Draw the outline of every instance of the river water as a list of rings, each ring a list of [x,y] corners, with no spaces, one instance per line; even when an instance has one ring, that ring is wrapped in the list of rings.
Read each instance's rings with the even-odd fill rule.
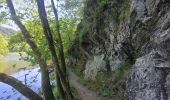
[[[25,62],[21,60],[19,60],[20,56],[16,53],[15,54],[11,53],[10,54],[3,58],[3,60],[1,57],[0,64],[0,68],[4,70],[0,70],[1,73],[2,71],[7,74],[9,74],[9,75],[14,77],[21,81],[21,82],[29,87],[34,91],[37,93],[40,93],[41,89],[40,86],[41,88],[41,77],[39,65],[35,65],[35,66],[28,67],[28,62]],[[27,100],[27,98],[25,97],[13,88],[10,86],[1,82],[0,83],[0,100]],[[12,72],[13,70],[11,69],[15,69],[14,72]],[[19,68],[20,70],[16,72],[16,70],[18,70]],[[9,73],[8,71],[9,69]],[[13,68],[14,67],[16,68]]]

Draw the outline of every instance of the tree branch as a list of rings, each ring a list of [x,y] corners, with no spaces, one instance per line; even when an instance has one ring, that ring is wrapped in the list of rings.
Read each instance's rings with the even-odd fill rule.
[[[32,90],[22,83],[22,82],[11,76],[9,76],[3,73],[0,73],[0,82],[2,82],[7,84],[13,87],[22,94],[31,100],[43,100],[43,98],[41,97]]]

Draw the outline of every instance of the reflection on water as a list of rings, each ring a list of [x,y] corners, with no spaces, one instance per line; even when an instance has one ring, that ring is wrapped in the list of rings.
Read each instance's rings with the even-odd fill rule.
[[[7,73],[5,74],[10,74],[16,72],[17,70],[21,68],[21,69],[29,66],[30,64],[30,63],[19,59],[21,58],[19,54],[20,53],[9,53],[8,55],[4,57],[0,57],[0,72]]]
[[[4,57],[0,57],[0,72],[2,72],[10,75],[16,78],[21,81],[21,82],[29,87],[34,91],[37,93],[40,93],[41,91],[41,75],[39,65],[32,66],[28,66],[31,64],[22,60],[18,60],[20,59],[20,57],[19,53],[9,53],[8,55]],[[1,82],[0,83],[0,100],[29,100],[20,93],[10,86]],[[56,85],[55,81],[51,81],[52,86],[53,85]],[[20,69],[19,71],[17,70]]]
[[[25,84],[37,93],[39,93],[41,89],[40,90],[41,84],[41,74],[40,74],[38,65],[34,66],[37,68],[32,68],[24,70],[22,70],[16,73],[11,75],[12,76],[18,79],[24,84]],[[17,91],[15,89],[8,85],[0,82],[0,100],[27,100],[24,96]],[[26,76],[26,83],[25,80],[25,74]]]
[[[30,64],[30,63],[19,59],[21,58],[19,53],[9,53],[8,55],[4,57],[0,57],[0,72],[2,72],[12,76],[16,78],[22,82],[24,84],[25,84],[36,92],[38,93],[40,92],[41,82],[41,74],[39,72],[39,67],[38,65],[34,66],[29,66]],[[1,82],[0,83],[0,100],[26,100],[26,98],[21,94],[13,88],[10,86]],[[26,67],[30,67],[28,68],[30,69],[26,69]],[[26,83],[25,80],[25,76],[26,78]],[[22,69],[19,71],[17,70]]]

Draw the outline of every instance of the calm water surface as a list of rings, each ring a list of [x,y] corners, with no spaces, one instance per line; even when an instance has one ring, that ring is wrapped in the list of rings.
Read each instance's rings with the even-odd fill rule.
[[[4,57],[0,57],[0,72],[1,72],[5,73],[9,75],[13,73],[18,71],[20,69],[30,66],[30,63],[23,60],[20,60],[20,58],[21,58],[19,53],[10,53]]]
[[[22,60],[20,60],[20,57],[18,53],[9,53],[6,57],[0,58],[0,72],[2,72],[12,76],[16,78],[22,82],[24,84],[25,84],[37,93],[39,93],[41,89],[40,90],[41,84],[41,75],[39,71],[39,67],[38,65],[32,66],[28,66],[31,64]],[[25,97],[13,88],[10,86],[1,82],[0,83],[0,100],[27,100],[27,98]],[[20,71],[17,70],[21,69],[20,70]]]

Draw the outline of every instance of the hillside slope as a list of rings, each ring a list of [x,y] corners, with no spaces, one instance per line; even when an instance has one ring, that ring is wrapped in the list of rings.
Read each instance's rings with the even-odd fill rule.
[[[170,1],[168,0],[88,0],[84,9],[84,16],[83,20],[79,24],[77,30],[77,37],[71,47],[69,51],[70,55],[70,63],[73,69],[79,69],[80,72],[83,73],[85,79],[88,80],[96,81],[99,74],[104,71],[105,73],[116,72],[120,69],[125,69],[121,67],[127,64],[127,63],[131,65],[130,70],[123,70],[123,72],[129,73],[124,75],[125,76],[123,86],[123,95],[117,97],[118,100],[122,99],[120,97],[125,96],[123,99],[130,100],[170,100]],[[115,91],[120,91],[120,87],[116,90],[114,86]],[[113,83],[109,83],[109,85],[115,85],[114,81]],[[112,95],[109,99],[113,100]]]
[[[10,28],[5,27],[1,26],[0,27],[0,34],[4,34],[9,35],[15,33],[16,31]]]

